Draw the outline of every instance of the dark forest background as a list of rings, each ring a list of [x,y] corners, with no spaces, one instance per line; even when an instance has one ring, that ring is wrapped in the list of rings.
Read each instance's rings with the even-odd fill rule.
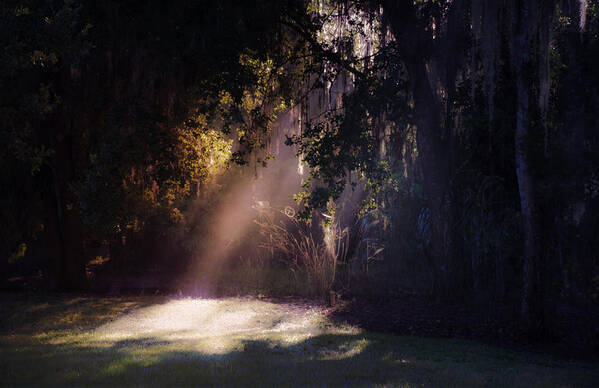
[[[268,1],[170,1],[5,0],[0,5],[0,263],[2,287],[94,292],[241,293],[312,296],[330,300],[367,300],[375,319],[386,320],[386,309],[406,301],[448,319],[457,313],[446,306],[465,308],[471,321],[480,317],[505,322],[488,335],[509,337],[506,328],[533,338],[563,341],[577,348],[596,349],[599,342],[599,172],[599,2],[579,0]]]

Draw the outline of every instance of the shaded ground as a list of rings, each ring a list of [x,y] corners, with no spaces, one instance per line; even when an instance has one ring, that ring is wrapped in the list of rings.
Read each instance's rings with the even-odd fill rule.
[[[599,364],[572,362],[550,356],[497,348],[463,340],[424,338],[373,333],[330,321],[327,309],[307,303],[278,303],[246,298],[204,299],[154,297],[92,297],[63,295],[47,296],[20,294],[0,294],[0,386],[93,386],[97,385],[188,386],[209,385],[312,386],[316,385],[383,386],[596,386],[599,381]]]
[[[519,312],[506,307],[496,306],[469,306],[462,304],[437,303],[425,298],[403,296],[392,298],[356,298],[340,304],[333,310],[331,315],[335,320],[352,324],[371,331],[408,335],[469,339],[477,340],[490,344],[522,349],[541,350],[569,358],[599,361],[599,316],[593,316],[590,310],[564,312],[562,319],[554,319],[558,323],[548,327],[543,339],[535,338],[521,331]]]
[[[391,299],[381,298],[355,298],[338,306],[333,313],[333,317],[339,320],[349,322],[369,330],[406,335],[432,336],[456,338],[472,338],[487,341],[499,340],[504,344],[513,345],[521,341],[523,334],[519,331],[517,312],[506,310],[493,313],[482,308],[474,309],[464,305],[439,304],[425,298],[409,297]]]

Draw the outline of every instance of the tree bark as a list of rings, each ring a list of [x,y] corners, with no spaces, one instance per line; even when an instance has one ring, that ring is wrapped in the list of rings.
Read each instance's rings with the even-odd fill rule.
[[[78,210],[78,201],[75,195],[71,190],[70,185],[75,179],[78,157],[84,151],[78,141],[78,135],[75,131],[75,127],[71,112],[65,112],[66,119],[57,121],[54,149],[55,153],[52,168],[52,182],[54,198],[54,208],[47,211],[56,213],[52,218],[56,226],[56,230],[53,237],[58,241],[52,245],[58,245],[59,249],[55,249],[55,259],[59,260],[58,288],[62,290],[82,290],[88,287],[85,270],[84,233],[84,226]]]
[[[444,205],[449,173],[449,166],[447,149],[448,133],[442,124],[444,121],[441,102],[437,93],[433,90],[429,76],[429,64],[426,58],[432,58],[435,54],[433,47],[432,37],[422,21],[418,19],[413,4],[403,1],[384,1],[383,5],[392,31],[399,43],[401,55],[410,79],[414,104],[415,122],[417,126],[417,145],[423,173],[423,186],[430,214],[430,226],[431,230],[430,253],[433,276],[433,292],[437,298],[448,298],[451,294],[451,279],[449,257],[447,250],[446,218],[444,214]],[[446,85],[450,88],[454,85]]]
[[[427,204],[430,212],[431,244],[430,253],[432,258],[434,270],[434,279],[433,292],[438,297],[446,297],[450,295],[451,282],[450,271],[448,260],[443,206],[447,184],[448,166],[445,147],[443,146],[441,120],[441,114],[438,100],[432,92],[425,69],[424,61],[419,61],[423,63],[407,63],[409,77],[411,78],[414,100],[415,119],[417,126],[417,143],[424,176],[423,186],[427,199]]]
[[[536,46],[534,43],[533,14],[534,1],[522,0],[516,3],[513,57],[513,63],[515,68],[517,92],[517,102],[515,140],[515,162],[521,209],[522,224],[524,235],[522,297],[521,311],[524,322],[528,329],[534,331],[543,328],[543,318],[542,287],[540,262],[541,258],[539,245],[540,239],[534,181],[528,147],[531,135],[530,130],[530,82],[532,54],[532,48]]]

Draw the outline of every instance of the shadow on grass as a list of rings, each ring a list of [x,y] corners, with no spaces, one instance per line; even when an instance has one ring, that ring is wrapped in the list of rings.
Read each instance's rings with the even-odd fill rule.
[[[81,329],[93,329],[121,315],[136,309],[151,306],[166,301],[166,298],[154,297],[100,297],[92,295],[24,293],[0,293],[0,335],[10,335],[14,334],[23,335],[37,334],[49,330],[61,330],[75,326]]]
[[[345,350],[352,348],[352,343],[364,340],[358,335],[338,336],[324,335],[285,348],[266,341],[243,341],[242,349],[222,354],[207,354],[197,351],[185,351],[161,349],[176,344],[152,338],[119,341],[108,347],[92,347],[86,348],[69,346],[53,347],[46,345],[32,346],[13,355],[11,362],[3,366],[1,371],[6,384],[59,385],[138,385],[145,386],[168,385],[318,385],[363,385],[393,383],[407,383],[413,385],[432,383],[431,368],[415,360],[403,363],[397,363],[398,353],[391,350],[389,354],[380,354],[380,343],[370,343],[355,354],[344,355]]]
[[[284,385],[305,386],[324,385],[371,386],[375,385],[408,386],[590,386],[595,386],[598,380],[597,368],[572,367],[554,360],[532,359],[527,356],[444,340],[426,340],[408,337],[392,337],[373,334],[329,335],[316,336],[296,344],[284,346],[269,341],[257,340],[243,341],[238,349],[221,354],[210,354],[192,349],[178,350],[178,341],[166,341],[151,337],[118,341],[108,346],[81,346],[77,345],[53,346],[47,344],[31,345],[14,352],[4,353],[5,360],[0,367],[0,371],[5,385],[66,386],[103,385],[118,386],[221,386],[226,385],[277,386]]]

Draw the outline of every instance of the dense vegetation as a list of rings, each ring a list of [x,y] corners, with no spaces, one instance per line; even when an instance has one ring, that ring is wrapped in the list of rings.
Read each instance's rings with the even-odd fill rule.
[[[0,4],[0,218],[0,266],[10,279],[24,275],[37,279],[43,287],[62,290],[119,289],[136,277],[158,276],[166,291],[203,288],[206,274],[220,273],[217,290],[232,293],[244,291],[352,296],[416,297],[444,304],[465,304],[482,311],[517,312],[525,331],[541,337],[560,336],[582,347],[599,343],[596,321],[599,316],[599,245],[593,233],[599,229],[599,127],[595,108],[599,102],[599,5],[596,0],[495,0],[217,1],[162,1],[8,0]],[[296,191],[296,203],[282,201]],[[284,180],[290,170],[298,181]],[[176,277],[179,286],[166,287]]]

